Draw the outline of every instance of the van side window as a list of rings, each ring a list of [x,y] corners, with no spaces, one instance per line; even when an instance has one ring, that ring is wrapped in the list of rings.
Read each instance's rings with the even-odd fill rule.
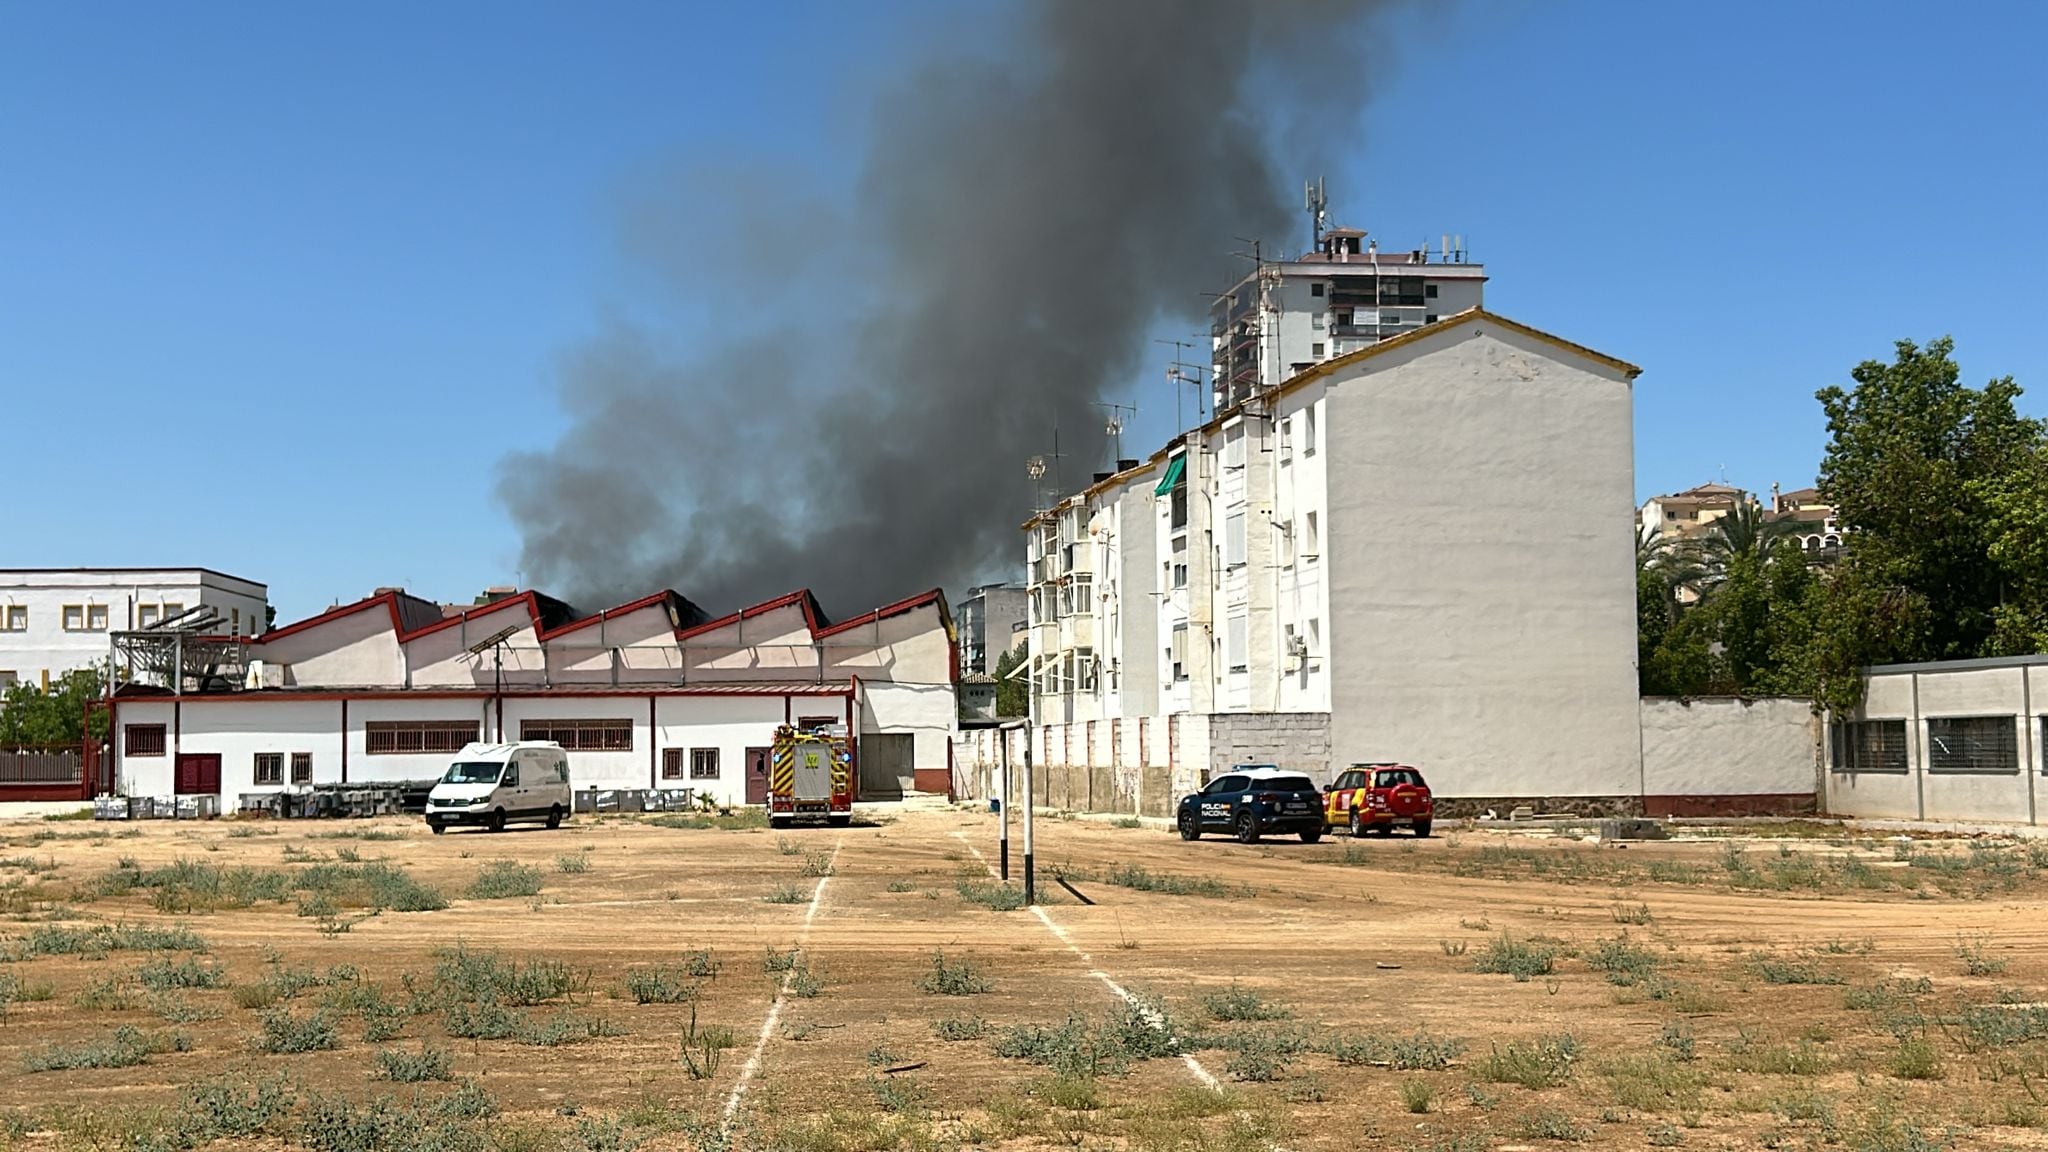
[[[557,757],[553,764],[553,771],[555,782],[564,784],[568,783],[568,765],[565,757]]]
[[[519,785],[519,772],[518,763],[516,758],[507,763],[501,778],[501,785],[509,787],[515,787]]]

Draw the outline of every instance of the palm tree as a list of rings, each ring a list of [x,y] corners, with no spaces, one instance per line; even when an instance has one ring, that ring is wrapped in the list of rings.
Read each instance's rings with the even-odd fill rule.
[[[1709,588],[1721,582],[1734,558],[1741,556],[1753,556],[1761,560],[1767,559],[1775,543],[1794,534],[1800,525],[1791,519],[1772,520],[1766,517],[1760,504],[1745,500],[1713,522],[1706,532],[1694,540],[1686,542],[1702,588]]]
[[[1663,588],[1663,597],[1667,624],[1675,622],[1681,605],[1680,588],[1691,588],[1702,579],[1704,572],[1691,550],[1680,542],[1663,539],[1660,525],[1639,526],[1636,542],[1636,566],[1639,578],[1645,574],[1653,574]]]

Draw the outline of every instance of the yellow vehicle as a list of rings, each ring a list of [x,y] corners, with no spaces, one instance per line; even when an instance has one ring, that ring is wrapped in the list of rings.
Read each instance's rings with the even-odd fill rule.
[[[846,737],[830,731],[806,731],[785,724],[777,728],[772,745],[769,778],[768,810],[770,827],[782,827],[797,819],[822,819],[841,827],[851,822],[853,796],[853,763]]]

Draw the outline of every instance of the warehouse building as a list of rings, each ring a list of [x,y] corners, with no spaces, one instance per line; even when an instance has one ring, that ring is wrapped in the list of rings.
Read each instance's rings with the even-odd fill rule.
[[[96,781],[128,796],[218,795],[229,811],[244,794],[356,782],[416,781],[440,776],[453,752],[475,740],[552,739],[570,750],[573,785],[579,789],[686,789],[731,805],[765,798],[768,748],[779,724],[838,729],[850,735],[863,799],[893,798],[914,790],[946,792],[956,718],[957,642],[946,602],[938,590],[830,623],[811,594],[802,590],[714,619],[670,590],[588,616],[530,590],[454,614],[399,590],[385,591],[233,645],[211,636],[183,645],[181,651],[205,650],[213,664],[183,668],[179,690],[131,683],[112,700],[111,754]],[[248,685],[236,690],[196,690],[225,680]]]

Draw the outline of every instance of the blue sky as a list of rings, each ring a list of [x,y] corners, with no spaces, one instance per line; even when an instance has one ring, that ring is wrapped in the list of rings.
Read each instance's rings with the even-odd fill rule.
[[[518,536],[491,492],[505,450],[548,447],[566,420],[555,385],[565,355],[651,294],[621,227],[622,203],[639,178],[666,165],[762,164],[843,182],[859,159],[864,101],[894,62],[938,39],[986,34],[982,10],[930,3],[706,5],[56,5],[0,0],[0,428],[8,490],[0,564],[204,564],[265,581],[286,620],[389,583],[450,600],[517,577]],[[1357,50],[1377,89],[1328,175],[1335,216],[1400,244],[1457,231],[1490,270],[1489,307],[1644,366],[1637,393],[1639,496],[1720,477],[1757,489],[1810,483],[1825,433],[1812,393],[1899,339],[1955,335],[1966,379],[2017,375],[2032,413],[2048,412],[2048,367],[2039,334],[2048,247],[2041,126],[2048,84],[2035,56],[2048,28],[2048,5],[1476,4],[1406,13]],[[1131,441],[1151,446],[1170,432],[1172,397],[1153,372],[1130,386],[1141,410]]]

